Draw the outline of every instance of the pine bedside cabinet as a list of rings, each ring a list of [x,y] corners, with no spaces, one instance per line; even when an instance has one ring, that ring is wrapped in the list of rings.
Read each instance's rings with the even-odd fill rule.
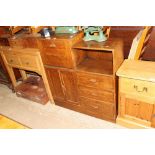
[[[118,104],[119,102],[118,110],[118,114],[116,122],[121,125],[125,126],[129,128],[150,128],[155,127],[155,62],[144,61],[138,60],[132,60],[126,59],[123,63],[119,69],[116,74],[119,76],[119,91]]]

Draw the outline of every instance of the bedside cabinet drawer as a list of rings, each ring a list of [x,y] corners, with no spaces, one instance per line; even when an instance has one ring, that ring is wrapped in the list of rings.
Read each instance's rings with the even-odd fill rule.
[[[18,56],[17,55],[9,54],[5,54],[6,59],[8,63],[8,64],[18,66],[20,66],[20,60]]]
[[[154,97],[155,99],[155,83],[146,81],[132,79],[124,78],[120,78],[119,81],[119,86],[120,92],[127,93],[131,93],[129,94],[134,93],[135,95],[138,94],[136,95],[141,95],[150,97]]]
[[[28,56],[20,56],[20,60],[21,60],[22,67],[27,68],[34,69],[38,69],[39,63],[38,57],[36,56],[30,56],[26,55]]]
[[[109,76],[100,75],[96,75],[89,73],[91,74],[87,73],[83,73],[79,72],[77,73],[78,83],[79,85],[84,86],[92,87],[99,90],[112,90],[114,89],[114,85],[113,78]]]

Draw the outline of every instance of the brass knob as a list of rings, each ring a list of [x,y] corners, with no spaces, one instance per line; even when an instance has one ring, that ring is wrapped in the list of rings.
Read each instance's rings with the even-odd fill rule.
[[[88,81],[92,82],[96,82],[96,79],[91,79]]]

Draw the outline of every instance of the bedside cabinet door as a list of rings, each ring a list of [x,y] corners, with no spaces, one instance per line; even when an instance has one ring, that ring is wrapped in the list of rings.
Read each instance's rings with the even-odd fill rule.
[[[125,95],[126,94],[124,94],[120,96],[120,105],[119,114],[120,116],[125,118],[126,119],[134,121],[137,123],[139,123],[150,126],[150,125],[152,118],[154,108],[154,104],[141,101],[131,98],[130,97]]]

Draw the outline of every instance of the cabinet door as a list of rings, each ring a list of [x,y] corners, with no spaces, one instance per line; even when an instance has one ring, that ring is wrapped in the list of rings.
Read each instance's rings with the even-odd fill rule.
[[[151,125],[150,124],[152,117],[154,106],[154,104],[141,101],[134,99],[131,98],[126,96],[127,95],[121,95],[120,100],[120,108],[119,113],[121,116],[126,118],[127,119],[140,123],[147,125]]]
[[[50,68],[46,68],[47,77],[49,82],[50,88],[54,99],[58,100],[59,101],[63,101],[65,100],[65,96],[63,90],[63,86],[62,88],[60,74],[58,69]]]
[[[78,102],[79,99],[78,98],[77,83],[77,78],[75,72],[71,71],[61,70],[60,73],[62,82],[62,86],[65,92],[65,97],[67,101]]]

